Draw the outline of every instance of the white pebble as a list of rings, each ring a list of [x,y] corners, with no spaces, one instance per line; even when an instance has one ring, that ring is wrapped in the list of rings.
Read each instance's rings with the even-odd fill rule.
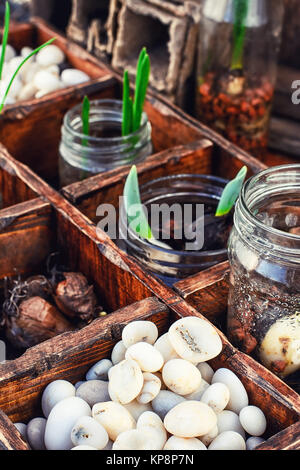
[[[36,59],[37,63],[45,67],[45,66],[49,66],[55,64],[59,65],[59,64],[63,63],[65,59],[65,55],[61,49],[56,46],[52,44],[46,47],[39,51],[40,52],[36,55]]]
[[[206,446],[198,439],[194,438],[182,438],[174,436],[171,436],[166,443],[163,450],[207,450]]]
[[[218,426],[216,425],[211,431],[203,436],[200,437],[201,442],[207,447],[209,446],[214,439],[218,436],[219,432]]]
[[[71,432],[73,427],[79,418],[83,416],[91,416],[91,410],[88,404],[80,398],[76,397],[70,397],[72,398],[67,398],[57,403],[51,411],[47,421],[45,432],[45,445],[47,450],[70,450],[73,446],[71,439]]]
[[[259,437],[251,437],[247,439],[246,444],[246,449],[249,450],[253,450],[261,444],[265,442],[265,440]]]
[[[16,77],[9,91],[8,96],[13,99],[16,99],[22,88],[22,83],[20,78]],[[3,97],[9,85],[10,79],[8,76],[1,81],[0,86],[0,93]]]
[[[168,333],[166,333],[158,338],[154,345],[154,346],[162,355],[164,359],[164,362],[167,362],[172,359],[179,358],[178,354],[176,352],[170,343]]]
[[[144,381],[142,389],[139,395],[136,400],[140,403],[142,404],[146,404],[150,402],[157,396],[160,391],[161,387],[161,381],[156,375],[146,372],[143,375]]]
[[[32,83],[34,80],[36,74],[41,70],[41,66],[35,62],[33,63],[29,63],[28,67],[27,67],[23,70],[22,71],[22,78],[25,84],[26,83]]]
[[[33,99],[35,96],[37,92],[37,90],[36,86],[32,83],[26,83],[21,89],[18,95],[18,99],[19,101]]]
[[[26,432],[27,434],[27,439],[30,446],[33,450],[45,450],[45,445],[44,440],[46,424],[46,419],[44,418],[34,418],[28,423]]]
[[[83,381],[78,381],[78,382],[74,384],[76,385],[74,385],[76,390],[84,383],[86,382]]]
[[[219,414],[217,416],[219,433],[221,433],[227,431],[234,431],[240,434],[245,440],[245,432],[240,422],[239,417],[237,414],[232,411],[228,410],[224,410]]]
[[[87,381],[92,380],[100,380],[107,381],[108,379],[108,372],[109,370],[113,365],[111,361],[107,359],[102,359],[92,366],[89,370],[86,375],[86,379]]]
[[[214,371],[210,365],[205,362],[197,364],[197,367],[200,371],[202,378],[203,379],[209,384],[211,384],[211,381],[214,374]]]
[[[70,450],[74,451],[72,450],[78,451],[76,450],[81,451],[99,450],[91,446],[85,445],[81,445],[79,446],[74,447]]]
[[[99,403],[93,406],[92,413],[93,418],[101,424],[106,430],[111,440],[115,441],[118,435],[126,431],[134,429],[136,426],[136,422],[131,414],[125,407],[118,403],[110,401],[110,402]]]
[[[65,399],[65,398],[74,397],[76,391],[74,386],[70,382],[63,380],[57,380],[50,383],[45,389],[42,396],[42,409],[45,417],[48,418],[49,414],[56,404]]]
[[[45,67],[45,71],[46,71],[58,77],[59,77],[60,73],[60,70],[58,65],[52,65],[50,66],[46,68]]]
[[[202,379],[199,387],[192,393],[185,396],[186,399],[191,400],[198,400],[200,401],[205,391],[209,388],[210,384],[209,384],[204,380]]]
[[[239,419],[242,425],[246,432],[252,436],[258,437],[264,434],[267,426],[267,422],[264,414],[261,409],[255,406],[248,406],[244,408],[240,411]]]
[[[244,407],[248,406],[249,402],[247,392],[241,381],[239,379],[231,370],[224,368],[219,368],[215,373],[212,380],[212,383],[221,383],[225,384],[228,388],[230,392],[230,399],[226,408],[238,414]]]
[[[103,449],[107,444],[109,439],[107,432],[103,426],[97,421],[91,417],[87,416],[83,416],[78,419],[71,432],[71,439],[74,446],[85,445],[94,447],[98,449]]]
[[[14,424],[16,428],[17,428],[20,433],[22,437],[26,442],[27,438],[27,425],[23,423],[16,423]]]
[[[6,45],[5,56],[5,62],[10,62],[10,60],[14,58],[16,56],[16,52],[14,48],[10,45],[8,44]],[[0,55],[2,52],[2,45],[0,45]]]
[[[20,65],[24,59],[23,57],[17,56],[13,58],[9,61],[9,72],[11,75],[12,76]]]
[[[110,372],[109,381],[109,386],[108,388],[110,396],[113,401],[117,401],[123,404],[129,403],[137,397],[140,393],[142,389],[144,380],[142,372],[138,364],[134,361],[130,359],[126,359],[112,368],[111,368]]]
[[[186,437],[184,438],[204,436],[214,429],[217,423],[217,416],[210,407],[203,403],[195,401],[186,401],[179,404],[169,411],[164,420],[165,427],[168,432],[179,437]]]
[[[66,69],[62,72],[61,77],[62,81],[65,85],[66,86],[73,86],[86,82],[90,80],[90,77],[84,72],[80,70],[76,69]]]
[[[128,348],[134,344],[141,342],[145,342],[153,345],[157,339],[158,335],[158,330],[155,324],[149,321],[134,321],[125,326],[122,333],[122,340],[126,348]]]
[[[133,401],[125,405],[123,405],[131,414],[136,421],[138,420],[138,419],[144,412],[149,411],[153,411],[150,403],[144,404],[139,403],[137,400],[133,400]]]
[[[22,48],[20,53],[23,59],[24,58],[25,58],[29,56],[33,51],[33,49],[29,47],[28,48],[27,46]]]
[[[161,449],[163,448],[167,440],[167,433],[165,429],[164,425],[162,421],[158,415],[151,411],[147,411],[142,414],[139,418],[137,422],[137,430],[143,430],[147,429],[155,431],[157,435],[157,446]]]
[[[108,382],[100,380],[90,380],[83,383],[76,391],[76,396],[80,397],[85,401],[92,407],[97,403],[106,401],[110,401],[110,396],[108,392]]]
[[[187,317],[179,320],[172,324],[169,330],[169,339],[174,349],[181,358],[194,363],[204,362],[217,356],[218,356],[222,349],[222,342],[215,328],[211,324],[204,320],[196,317]]]
[[[130,359],[136,361],[143,372],[155,372],[159,371],[162,367],[164,363],[163,357],[159,351],[152,345],[145,342],[139,342],[129,347],[126,352],[125,357],[126,359]]]
[[[227,431],[218,435],[209,446],[207,450],[232,450],[241,451],[246,450],[246,445],[245,441],[240,434],[232,431]]]
[[[57,90],[61,88],[61,83],[58,77],[57,77],[51,73],[44,70],[39,70],[36,74],[34,78],[34,84],[37,88],[38,90],[43,92],[45,93],[49,93]]]
[[[114,365],[115,365],[124,360],[125,358],[126,348],[122,340],[121,339],[114,347],[111,356],[111,360]]]
[[[175,393],[179,394],[184,396],[192,393],[197,390],[200,386],[201,382],[201,374],[197,367],[191,363],[182,359],[172,359],[165,364],[162,371],[163,380],[167,387]]]
[[[184,402],[185,398],[168,390],[161,390],[157,396],[152,402],[151,404],[156,414],[162,419],[164,419],[167,413],[173,408],[180,403]]]
[[[203,394],[201,398],[201,402],[205,403],[213,409],[216,414],[221,413],[226,407],[229,401],[230,397],[230,393],[228,387],[222,383],[215,383],[210,386],[207,389]]]

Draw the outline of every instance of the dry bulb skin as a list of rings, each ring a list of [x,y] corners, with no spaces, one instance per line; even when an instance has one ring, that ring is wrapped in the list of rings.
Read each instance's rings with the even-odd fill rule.
[[[146,321],[133,321],[124,328],[122,338],[114,347],[110,359],[101,359],[87,371],[85,379],[75,385],[63,380],[54,381],[47,386],[42,396],[42,406],[45,418],[33,419],[27,427],[19,423],[33,448],[41,448],[44,442],[46,449],[100,450],[253,450],[264,441],[263,436],[267,428],[267,420],[262,410],[250,404],[246,389],[238,377],[230,369],[222,368],[215,371],[203,358],[216,356],[221,352],[222,344],[216,330],[202,319],[187,317],[174,322],[160,342],[156,325]]]
[[[62,333],[76,329],[88,323],[98,316],[104,309],[98,305],[93,286],[89,284],[84,275],[80,273],[61,273],[53,269],[49,277],[41,275],[31,277],[24,281],[20,279],[6,282],[6,299],[3,305],[1,323],[5,329],[7,340],[17,349],[26,349]]]

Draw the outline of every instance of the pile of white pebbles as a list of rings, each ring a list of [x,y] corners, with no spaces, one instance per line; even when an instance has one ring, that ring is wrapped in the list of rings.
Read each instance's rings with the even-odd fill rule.
[[[267,422],[263,412],[255,406],[250,406],[247,392],[238,377],[229,369],[221,368],[214,372],[207,361],[219,355],[222,349],[222,343],[215,329],[206,321],[196,317],[187,317],[174,322],[168,332],[158,338],[158,330],[154,323],[147,321],[134,321],[124,328],[121,341],[116,344],[109,359],[104,359],[95,364],[86,374],[86,380],[73,385],[61,379],[50,383],[43,392],[42,403],[44,417],[31,420],[28,425],[17,423],[16,425],[33,449],[64,450],[213,450],[251,450],[264,441],[261,437],[266,431]]]
[[[72,68],[65,68],[66,57],[63,51],[58,47],[52,44],[39,51],[39,53],[31,58],[24,64],[16,78],[11,88],[6,101],[7,105],[22,101],[41,97],[49,93],[66,87],[80,84],[90,80],[90,77],[84,72],[80,70]],[[2,77],[0,84],[0,98],[2,99],[11,79],[13,74],[24,59],[31,53],[33,49],[26,47],[22,48],[19,56],[12,46],[7,45]]]

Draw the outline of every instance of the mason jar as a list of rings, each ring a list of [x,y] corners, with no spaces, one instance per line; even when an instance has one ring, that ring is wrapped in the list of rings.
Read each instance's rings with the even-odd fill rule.
[[[146,114],[143,113],[141,125],[139,130],[125,137],[121,136],[122,118],[122,101],[106,99],[91,102],[90,111],[90,136],[82,134],[82,104],[76,106],[66,113],[64,118],[60,145],[59,172],[61,187],[84,179],[99,173],[108,171],[121,166],[140,162],[152,153],[151,125]]]
[[[232,225],[232,213],[224,217],[214,217],[215,211],[227,181],[218,177],[203,175],[190,175],[177,175],[160,178],[143,185],[140,189],[141,200],[149,215],[152,207],[166,207],[171,209],[174,203],[182,209],[176,221],[170,219],[171,226],[179,222],[184,225],[184,221],[178,219],[182,216],[187,223],[196,222],[196,205],[203,205],[207,225],[204,231],[204,245],[200,242],[200,248],[186,249],[186,243],[181,239],[170,241],[161,236],[163,231],[168,232],[168,214],[160,218],[160,227],[154,225],[149,216],[149,221],[153,233],[157,233],[157,239],[150,241],[139,236],[128,226],[127,217],[124,206],[121,207],[120,222],[120,246],[130,255],[136,258],[145,268],[158,277],[171,287],[175,282],[208,268],[227,259],[227,242]],[[187,210],[185,205],[189,205],[191,212],[191,219],[186,218]]]
[[[247,354],[253,354],[267,367],[282,378],[298,372],[300,368],[300,164],[276,167],[266,170],[248,180],[243,187],[241,195],[237,203],[234,218],[234,226],[229,240],[230,280],[230,287],[228,309],[228,335],[233,344]]]
[[[270,116],[276,78],[277,60],[280,47],[283,15],[283,0],[204,0],[202,17],[200,25],[198,59],[196,101],[196,114],[198,119],[210,126],[236,144],[258,157],[262,157],[267,145]]]

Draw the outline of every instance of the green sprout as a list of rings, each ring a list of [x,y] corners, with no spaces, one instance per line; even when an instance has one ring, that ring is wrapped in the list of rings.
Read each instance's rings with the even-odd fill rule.
[[[140,129],[143,111],[150,75],[150,59],[145,47],[143,48],[139,56],[137,67],[134,101],[130,95],[130,86],[129,75],[127,70],[124,71],[123,89],[123,109],[122,132],[122,136],[126,136]]]
[[[127,216],[128,224],[129,228],[130,227],[141,237],[149,240],[154,239],[146,216],[141,201],[139,186],[138,180],[137,169],[135,165],[133,165],[127,178],[125,183],[123,196],[124,198],[124,205]],[[136,221],[139,223],[136,226]]]
[[[230,212],[234,205],[240,193],[242,187],[244,183],[248,169],[245,165],[238,173],[236,177],[226,185],[224,189],[220,200],[217,209],[215,216],[220,217],[226,215]]]
[[[85,96],[83,101],[82,110],[82,132],[87,138],[90,134],[90,102],[89,97]],[[82,145],[87,147],[88,143],[87,139],[82,139]]]
[[[13,83],[20,70],[23,66],[29,59],[40,51],[40,50],[54,42],[57,38],[53,38],[48,41],[37,48],[28,55],[21,63],[17,68],[12,77],[2,99],[0,106],[0,115],[3,110],[5,103],[7,97]],[[5,19],[5,24],[3,36],[2,49],[0,61],[0,76],[2,77],[6,49],[10,23],[10,9],[9,4],[10,3],[6,2]]]
[[[243,62],[244,48],[246,32],[246,21],[248,13],[249,0],[234,0],[234,18],[233,41],[233,53],[231,67],[232,70],[239,69],[243,69]]]

